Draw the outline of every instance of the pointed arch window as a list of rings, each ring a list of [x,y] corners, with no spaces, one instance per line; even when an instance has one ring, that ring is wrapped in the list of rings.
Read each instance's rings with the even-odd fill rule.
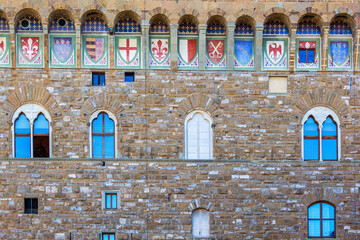
[[[303,159],[306,160],[334,161],[337,161],[340,157],[340,141],[339,120],[336,114],[330,109],[323,107],[315,107],[305,114],[303,121]]]
[[[336,214],[335,207],[327,202],[316,202],[308,207],[308,237],[321,238],[335,238],[336,234],[335,224]]]
[[[194,111],[188,115],[185,121],[186,126],[185,127],[185,135],[186,155],[187,159],[211,159],[213,155],[212,142],[212,131],[211,127],[212,123],[211,117],[206,113],[202,111]]]
[[[114,120],[112,120],[106,112],[100,112],[97,116],[92,122],[92,130],[91,128],[92,136],[92,153],[93,157],[111,157],[109,158],[115,157],[115,127]]]
[[[19,158],[21,157],[26,158],[34,157],[37,158],[46,158],[50,157],[51,153],[51,143],[50,145],[51,137],[51,129],[49,121],[50,117],[49,113],[42,107],[38,105],[34,104],[26,104],[17,109],[14,114],[13,119],[14,124],[12,128],[13,128],[13,156]]]

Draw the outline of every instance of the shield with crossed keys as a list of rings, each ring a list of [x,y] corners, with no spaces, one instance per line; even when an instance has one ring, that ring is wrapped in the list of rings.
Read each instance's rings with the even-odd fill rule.
[[[208,56],[213,63],[217,64],[223,59],[225,51],[225,47],[224,40],[207,40],[207,52]]]

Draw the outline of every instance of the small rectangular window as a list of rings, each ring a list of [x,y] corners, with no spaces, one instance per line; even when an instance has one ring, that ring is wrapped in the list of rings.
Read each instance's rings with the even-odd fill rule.
[[[105,193],[105,209],[117,209],[117,193]]]
[[[134,72],[125,72],[125,82],[134,82],[134,74],[135,76]]]
[[[25,208],[24,213],[31,214],[38,214],[38,199],[36,198],[25,198]]]
[[[102,240],[115,240],[115,233],[102,233]]]
[[[92,75],[92,85],[95,86],[105,86],[105,73],[103,72],[93,72]]]

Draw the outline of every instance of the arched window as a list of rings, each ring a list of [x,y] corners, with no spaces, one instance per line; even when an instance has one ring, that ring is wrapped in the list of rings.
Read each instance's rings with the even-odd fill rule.
[[[316,202],[308,207],[308,237],[324,237],[335,238],[336,234],[335,225],[336,214],[335,213],[335,207],[329,203],[323,202]]]
[[[192,233],[193,237],[197,238],[201,238],[210,237],[210,216],[209,211],[208,211],[204,209],[195,209],[192,213]]]
[[[211,127],[212,123],[211,117],[206,113],[202,111],[193,111],[186,117],[185,124],[185,135],[186,159],[211,159],[213,155],[212,142],[212,131]]]
[[[34,104],[26,104],[17,109],[14,114],[13,119],[14,124],[13,129],[14,136],[13,137],[14,140],[13,145],[13,157],[25,157],[46,158],[50,157],[51,153],[50,135],[51,131],[49,122],[50,118],[49,113],[45,109],[38,105]]]
[[[91,126],[92,150],[92,157],[107,157],[111,158],[115,157],[115,127],[114,120],[112,120],[106,112],[100,112],[97,116],[92,122]]]
[[[303,160],[337,161],[340,157],[340,141],[339,120],[336,114],[332,110],[325,107],[315,107],[306,113],[303,120]]]

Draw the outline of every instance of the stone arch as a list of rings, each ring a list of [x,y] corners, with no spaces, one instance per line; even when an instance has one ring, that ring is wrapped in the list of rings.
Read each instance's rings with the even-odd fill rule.
[[[195,210],[196,209],[200,209],[198,208],[204,209],[210,212],[213,208],[214,206],[211,202],[206,199],[202,198],[198,198],[194,200],[188,205],[188,208],[191,212]]]
[[[19,107],[27,103],[33,103],[38,104],[48,110],[50,114],[53,119],[57,117],[61,116],[61,110],[55,98],[44,88],[36,85],[29,84],[21,87],[12,92],[5,101],[3,106],[3,110],[11,121],[12,116]]]
[[[195,9],[187,7],[185,8],[184,8],[177,12],[177,13],[179,20],[177,21],[180,21],[180,17],[181,18],[186,15],[191,15],[198,19],[200,17],[200,13]]]
[[[131,10],[123,10],[125,11],[118,12],[118,13],[115,18],[114,21],[113,25],[115,26],[118,22],[120,20],[125,16],[130,16],[140,24],[141,24],[141,19],[140,15],[136,12]]]
[[[84,19],[90,11],[91,12],[96,12],[102,14],[106,23],[109,24],[109,20],[104,7],[98,4],[91,4],[87,6],[80,10],[80,13],[78,21],[80,23],[82,23]]]
[[[83,105],[82,114],[83,115],[91,116],[94,112],[101,110],[107,110],[111,112],[118,118],[120,114],[124,109],[119,100],[114,96],[110,94],[100,93],[99,94],[92,96],[87,99]]]
[[[167,20],[167,22],[166,22],[169,26],[170,28],[170,24],[176,24],[176,17],[173,19],[170,11],[166,9],[161,7],[157,7],[148,12],[148,20],[151,22],[153,18],[157,15],[160,15],[165,17]]]
[[[44,20],[41,15],[41,13],[40,15],[41,9],[38,5],[30,2],[26,2],[16,8],[15,9],[12,13],[11,16],[9,12],[9,17],[14,17],[14,22],[16,22],[18,18],[19,14],[20,13],[28,11],[35,13],[38,18],[43,22],[44,22]]]
[[[304,18],[309,16],[314,17],[315,22],[319,25],[321,31],[323,29],[324,25],[324,21],[322,17],[322,13],[317,9],[310,7],[308,7],[300,12],[300,13],[296,15],[296,19],[293,20],[296,20],[296,27],[297,29],[298,25]]]
[[[283,22],[285,24],[289,31],[289,35],[291,33],[292,25],[289,14],[284,8],[275,7],[275,8],[270,9],[263,15],[265,18],[263,22],[265,23],[272,20],[279,20]],[[273,10],[275,12],[273,12],[269,10]]]
[[[294,110],[300,115],[298,116],[302,116],[308,111],[315,106],[324,106],[329,107],[335,110],[339,115],[340,116],[344,116],[349,110],[349,109],[345,101],[333,91],[325,89],[321,89],[317,89],[311,90],[300,99],[296,101],[295,108]]]
[[[332,189],[328,188],[318,187],[310,187],[304,191],[304,196],[302,201],[303,205],[307,208],[309,206],[313,203],[321,201],[324,201],[329,202],[337,206],[341,203],[341,199],[339,195],[335,193]]]
[[[226,17],[227,13],[223,10],[219,8],[215,8],[217,9],[214,9],[210,11],[208,11],[207,16],[208,14],[208,18],[210,18],[214,16],[221,16],[225,18],[226,20]]]
[[[182,100],[180,104],[178,109],[179,115],[186,115],[190,112],[196,109],[200,109],[204,110],[209,113],[213,117],[214,113],[219,107],[219,101],[213,99],[206,95],[202,93],[193,93],[186,98]]]
[[[117,9],[116,10],[114,13],[115,18],[114,19],[114,26],[121,17],[125,14],[129,13],[138,20],[141,25],[142,16],[142,12],[134,6],[127,4],[124,5],[122,5],[121,8]]]
[[[74,22],[77,23],[78,18],[75,11],[72,7],[65,3],[55,2],[57,3],[51,4],[50,3],[49,14],[45,20],[48,22],[53,14],[57,12],[64,12],[71,17]]]
[[[192,23],[196,25],[197,27],[199,23],[198,17],[197,19],[194,15],[185,14],[187,15],[184,15],[179,18],[178,25],[180,26],[183,21],[187,19]]]
[[[350,14],[352,13],[351,10],[346,11],[348,12],[343,11],[339,11],[338,9],[334,11],[333,15],[329,17],[329,25],[337,18],[343,18],[346,23],[348,23],[351,28],[353,32],[355,32],[357,28],[357,23],[355,20],[355,14]],[[345,9],[344,7],[343,9]]]
[[[14,20],[15,26],[20,19],[28,15],[31,15],[38,18],[41,22],[42,25],[44,21],[44,20],[37,9],[38,8],[28,8],[30,7],[19,10],[15,16]]]
[[[69,18],[73,21],[74,21],[74,25],[76,23],[76,19],[72,13],[72,12],[67,9],[61,9],[59,8],[51,12],[47,19],[48,25],[50,25],[50,21],[55,17],[61,16],[65,16]]]
[[[252,16],[243,14],[237,18],[235,22],[235,26],[236,25],[242,22],[246,22],[250,24],[253,28],[255,32],[255,26],[256,22],[254,18]]]

